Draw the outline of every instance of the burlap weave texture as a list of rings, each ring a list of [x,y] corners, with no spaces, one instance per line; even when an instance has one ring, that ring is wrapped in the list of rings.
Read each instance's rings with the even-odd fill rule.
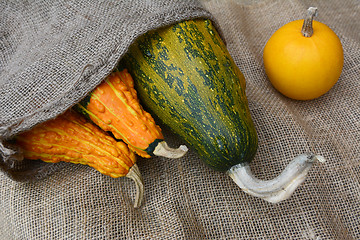
[[[135,191],[133,183],[127,179],[111,179],[88,167],[68,164],[47,178],[31,183],[18,183],[0,173],[0,239],[360,239],[360,145],[360,94],[358,90],[360,86],[360,26],[359,19],[360,1],[337,1],[333,0],[313,1],[278,1],[264,0],[252,1],[230,0],[225,1],[203,0],[203,6],[213,14],[221,28],[229,50],[235,61],[245,76],[247,83],[247,93],[250,109],[259,137],[259,149],[251,167],[259,178],[271,178],[277,175],[293,157],[302,152],[313,151],[324,156],[327,160],[324,164],[317,163],[311,170],[308,178],[290,199],[276,205],[270,204],[245,194],[225,175],[207,168],[191,150],[185,157],[177,160],[170,160],[158,157],[150,159],[139,159],[138,164],[144,178],[146,193],[143,208],[132,209],[132,201]],[[262,63],[262,50],[267,40],[275,30],[290,21],[302,18],[308,6],[317,6],[319,10],[318,20],[325,23],[335,31],[343,44],[345,60],[343,72],[338,82],[331,91],[316,100],[303,102],[287,99],[273,89],[266,77]],[[174,147],[182,143],[167,128],[163,127],[168,143]]]

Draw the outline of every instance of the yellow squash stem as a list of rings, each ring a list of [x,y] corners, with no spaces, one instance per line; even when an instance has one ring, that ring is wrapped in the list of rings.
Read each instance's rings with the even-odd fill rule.
[[[234,166],[226,172],[240,188],[245,192],[253,196],[261,198],[272,203],[276,203],[288,199],[300,184],[302,184],[305,180],[307,175],[315,160],[322,162],[326,160],[321,156],[308,153],[306,154],[302,154],[293,159],[279,176],[274,179],[266,181],[258,179],[252,174],[250,167],[248,163],[240,164]]]
[[[301,32],[304,37],[311,37],[313,34],[313,19],[317,14],[317,8],[315,7],[310,7],[307,12],[307,15],[304,21]]]
[[[79,114],[70,110],[56,118],[43,123],[26,132],[22,133],[15,137],[16,144],[22,149],[24,158],[32,160],[41,160],[47,162],[56,163],[62,161],[77,164],[82,164],[90,166],[102,173],[111,177],[116,178],[125,176],[134,180],[137,188],[137,193],[134,206],[139,207],[143,198],[143,184],[140,172],[136,164],[136,156],[127,146],[124,142],[118,142],[112,137]]]
[[[161,129],[155,122],[151,115],[143,109],[140,103],[134,86],[134,82],[131,76],[126,69],[119,71],[115,71],[111,74],[86,98],[77,105],[76,109],[87,116],[96,124],[105,131],[111,132],[115,138],[120,139],[127,143],[130,149],[134,151],[139,155],[148,159],[152,155],[163,156],[169,158],[178,158],[183,156],[188,150],[186,146],[181,146],[177,149],[173,149],[169,147],[164,140]]]

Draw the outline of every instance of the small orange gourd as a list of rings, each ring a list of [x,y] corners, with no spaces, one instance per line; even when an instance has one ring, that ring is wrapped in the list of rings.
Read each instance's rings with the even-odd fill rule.
[[[169,148],[164,140],[161,128],[155,122],[151,115],[143,109],[138,99],[133,80],[126,68],[121,71],[116,70],[112,73],[92,92],[75,107],[79,112],[84,114],[103,130],[111,132],[115,138],[120,139],[127,143],[130,149],[134,151],[139,155],[148,159],[151,155],[165,156],[171,158],[177,158],[183,156],[187,150],[186,146],[181,146],[177,149],[173,149]]]
[[[134,180],[137,188],[137,195],[134,207],[139,207],[143,197],[143,184],[141,175],[136,163],[136,157],[134,153],[128,149],[127,145],[123,142],[118,142],[112,137],[79,114],[74,111],[70,110],[56,118],[43,123],[26,132],[22,133],[15,137],[16,144],[22,149],[24,158],[32,160],[41,160],[46,162],[55,163],[62,161],[78,164],[82,164],[90,166],[102,173],[111,177],[116,178],[125,176]]]
[[[317,21],[313,21],[313,17],[317,14],[317,8],[309,8],[307,17],[303,20],[296,20],[285,25],[276,31],[267,42],[263,54],[263,60],[266,73],[270,81],[275,88],[284,95],[290,98],[298,100],[310,100],[319,97],[329,91],[335,84],[338,80],[342,71],[343,63],[344,59],[342,46],[340,41],[336,34],[326,25]]]

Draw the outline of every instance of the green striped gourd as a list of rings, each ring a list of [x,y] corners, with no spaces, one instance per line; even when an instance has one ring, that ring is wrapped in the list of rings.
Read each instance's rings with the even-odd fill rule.
[[[131,47],[123,59],[121,64],[125,66],[134,78],[135,85],[143,104],[185,141],[201,158],[207,165],[216,170],[227,172],[238,185],[246,192],[272,202],[280,201],[290,196],[294,189],[294,184],[300,184],[303,180],[302,173],[308,170],[314,158],[314,155],[304,155],[294,162],[298,165],[300,161],[301,168],[285,170],[279,179],[272,182],[255,179],[251,174],[248,164],[255,156],[258,144],[256,131],[252,121],[245,92],[245,81],[244,77],[230,55],[225,45],[210,20],[199,19],[181,22],[168,27],[149,32],[138,39]],[[265,185],[265,192],[261,191]]]

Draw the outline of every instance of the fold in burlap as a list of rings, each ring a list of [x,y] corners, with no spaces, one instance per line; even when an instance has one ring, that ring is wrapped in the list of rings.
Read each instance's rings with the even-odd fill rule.
[[[170,160],[158,157],[137,160],[144,179],[146,192],[144,205],[139,209],[131,208],[136,186],[129,179],[113,179],[97,172],[89,167],[70,164],[46,178],[32,183],[21,183],[13,181],[0,172],[0,239],[332,239],[360,239],[360,164],[360,92],[360,50],[359,21],[360,3],[355,0],[338,1],[334,0],[300,1],[260,0],[256,1],[234,0],[221,1],[213,0],[204,0],[203,4],[215,17],[221,28],[229,50],[235,61],[246,77],[249,106],[259,137],[259,149],[251,166],[258,178],[267,179],[277,176],[293,157],[300,153],[311,151],[324,156],[327,160],[324,164],[316,163],[310,171],[307,179],[290,199],[275,205],[245,194],[223,173],[215,172],[204,165],[192,150],[182,159]],[[326,24],[336,32],[343,44],[345,61],[342,74],[337,84],[325,95],[312,101],[294,101],[284,97],[273,88],[266,77],[262,61],[262,53],[265,43],[275,30],[290,21],[302,18],[308,6],[316,6],[319,10],[318,20]],[[84,28],[89,29],[85,18],[93,15],[80,4],[75,8],[67,6],[69,17],[63,16],[63,20],[68,20],[67,24],[53,26],[53,31],[58,31],[58,39],[66,38],[60,34],[61,29],[74,27],[70,21],[82,19]],[[71,74],[77,79],[91,78],[98,71],[88,67],[84,73],[76,68],[64,74],[64,78]],[[33,60],[42,59],[35,49],[43,46],[30,39],[27,45]],[[172,147],[183,143],[166,128],[162,126],[167,140]],[[20,23],[13,26],[10,32],[25,34],[18,30],[21,22],[28,22],[29,16],[12,16]],[[1,73],[15,76],[22,65],[18,64],[15,69],[9,68]],[[1,48],[14,53],[19,42],[10,47]],[[85,63],[93,63],[100,57],[94,48],[93,60]],[[56,16],[49,13],[41,16],[48,21]],[[74,46],[81,43],[85,38],[73,38]],[[103,36],[98,32],[99,39],[112,38],[109,34]],[[95,13],[107,7],[99,7],[90,11]],[[14,42],[14,35],[8,35],[7,41]],[[105,75],[112,67],[99,71]],[[89,57],[77,56],[77,62]],[[56,86],[61,86],[65,80],[61,78]],[[39,11],[46,6],[32,7]],[[47,31],[43,29],[34,34],[42,34]],[[10,15],[9,9],[0,16]],[[12,59],[1,59],[1,63],[7,61]],[[118,45],[114,44],[111,49],[116,49]],[[28,32],[35,30],[27,27]],[[49,68],[49,74],[55,72]]]

